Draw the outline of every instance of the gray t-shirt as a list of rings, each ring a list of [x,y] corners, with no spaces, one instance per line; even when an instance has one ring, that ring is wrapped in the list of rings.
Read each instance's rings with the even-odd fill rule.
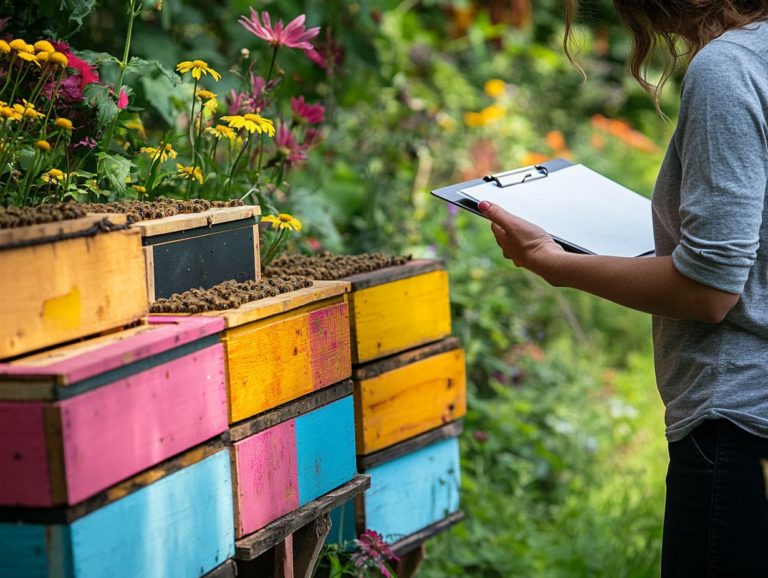
[[[678,271],[691,279],[729,293],[741,294],[740,300],[722,323],[712,324],[655,317],[653,321],[656,373],[659,390],[666,407],[667,438],[677,442],[705,419],[725,418],[754,434],[768,438],[768,224],[766,198],[768,183],[768,25],[764,22],[728,32],[707,44],[693,59],[684,78],[679,121],[658,177],[653,198],[653,213],[657,255],[671,255]]]

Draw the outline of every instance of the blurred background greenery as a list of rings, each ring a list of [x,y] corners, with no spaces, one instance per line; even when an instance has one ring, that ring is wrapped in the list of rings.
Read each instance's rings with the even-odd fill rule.
[[[255,41],[236,22],[252,5],[286,21],[304,12],[309,26],[322,26],[318,44],[336,59],[325,71],[297,51],[286,55],[285,68],[293,71],[288,91],[326,104],[325,142],[294,177],[290,195],[290,211],[303,220],[311,248],[342,252],[383,251],[444,258],[450,273],[454,328],[467,350],[470,381],[469,411],[462,440],[464,522],[431,542],[420,576],[525,577],[657,577],[666,459],[661,406],[655,388],[651,356],[649,318],[580,293],[554,289],[503,260],[483,219],[459,213],[428,195],[431,188],[559,155],[583,163],[648,196],[674,124],[659,117],[646,94],[628,77],[624,63],[630,46],[607,0],[586,1],[578,31],[579,59],[588,81],[563,57],[561,4],[556,0],[359,0],[221,0],[163,0],[161,11],[148,1],[135,30],[133,53],[173,68],[178,61],[201,58],[223,72]],[[68,40],[76,48],[121,54],[126,16],[124,0],[44,0],[24,5],[5,2],[14,29],[35,39],[48,33]],[[126,78],[134,93],[132,105],[144,109],[146,129],[160,133],[175,119],[167,104],[174,87],[159,73]],[[662,103],[665,114],[674,119],[678,86],[673,80]]]

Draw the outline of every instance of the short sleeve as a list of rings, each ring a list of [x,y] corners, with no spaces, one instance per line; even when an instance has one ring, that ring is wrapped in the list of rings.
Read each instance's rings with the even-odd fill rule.
[[[675,141],[682,163],[682,179],[680,197],[681,238],[672,255],[674,265],[681,274],[705,285],[738,295],[743,289],[756,258],[764,209],[764,199],[768,177],[768,129],[766,125],[768,110],[768,63],[745,47],[723,40],[714,40],[693,59],[684,79],[680,115]]]

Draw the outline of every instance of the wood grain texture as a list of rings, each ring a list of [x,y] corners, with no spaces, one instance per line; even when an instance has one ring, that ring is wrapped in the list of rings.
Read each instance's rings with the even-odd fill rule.
[[[31,351],[133,323],[147,314],[148,308],[144,263],[138,231],[120,230],[89,237],[74,238],[62,241],[0,251],[0,270],[15,272],[5,277],[0,289],[0,359],[20,355]]]
[[[295,418],[299,498],[299,504],[304,505],[337,487],[351,480],[356,474],[354,409],[352,395]]]
[[[135,578],[139,576],[173,578],[199,577],[219,566],[234,554],[234,537],[232,527],[231,484],[227,451],[220,451],[67,525],[0,523],[0,575],[18,578],[48,577],[81,578]]]
[[[225,562],[210,572],[206,574],[203,578],[236,578],[238,574],[237,573],[237,568],[234,560],[230,559]]]
[[[253,240],[253,245],[254,257],[256,268],[256,273],[255,280],[259,282],[262,278],[261,263],[260,232],[258,224],[253,226],[252,232]]]
[[[85,234],[100,224],[106,222],[112,226],[124,225],[127,219],[125,215],[101,214],[93,214],[80,218],[61,221],[0,230],[0,251],[5,249],[9,246],[25,243],[43,241],[64,236],[76,235],[80,233]]]
[[[357,475],[354,479],[342,486],[305,505],[270,524],[261,530],[237,541],[235,559],[247,561],[253,560],[313,520],[328,513],[343,503],[353,499],[370,488],[370,477],[365,475]]]
[[[0,506],[48,506],[77,503],[133,475],[227,430],[227,406],[222,345],[218,344],[62,402],[51,404],[35,402],[0,403],[0,480],[8,476],[7,483],[0,483]]]
[[[329,514],[326,513],[298,530],[292,535],[295,546],[294,549],[294,568],[295,578],[312,578],[316,564],[321,553],[322,547],[331,529],[331,522]]]
[[[220,318],[224,320],[227,328],[234,328],[249,323],[261,320],[330,298],[342,295],[350,291],[350,283],[342,281],[314,281],[313,286],[248,303],[238,308],[225,311],[215,311],[202,314],[203,316]]]
[[[351,396],[353,392],[353,385],[351,380],[345,380],[278,407],[261,414],[256,415],[230,427],[229,431],[232,442],[236,442],[253,435],[273,426],[309,412],[315,409],[347,396]]]
[[[227,405],[224,372],[223,347],[219,344],[59,403],[62,418],[64,455],[69,504],[77,503],[116,483],[219,434],[227,429]]]
[[[460,471],[458,438],[441,441],[376,467],[367,472],[371,477],[371,487],[363,498],[363,511],[357,527],[376,530],[391,544],[436,523],[458,510],[460,495]]]
[[[359,470],[364,472],[381,464],[411,453],[438,441],[457,437],[463,432],[463,426],[462,422],[457,420],[414,437],[408,439],[389,447],[368,455],[362,456],[358,456],[357,462]]]
[[[235,508],[236,532],[238,537],[253,533],[278,518],[297,508],[299,504],[295,426],[294,421],[289,421],[233,444],[232,457],[236,474],[234,482],[236,504]]]
[[[466,414],[466,373],[464,352],[461,348],[451,350],[404,365],[355,384],[356,417],[358,434],[357,447],[358,454],[368,455],[453,421]]]
[[[43,507],[52,505],[51,494],[51,481],[49,476],[43,404],[37,403],[24,404],[16,403],[0,403],[0,505],[20,505],[24,504]]]
[[[149,323],[23,357],[7,363],[0,363],[0,399],[57,399],[56,387],[65,388],[93,377],[151,358],[174,348],[180,347],[217,333],[223,329],[223,321],[213,318],[189,317],[150,317]]]
[[[352,344],[352,362],[359,364],[390,355],[448,336],[451,330],[450,310],[447,271],[439,270],[354,291],[351,296]]]
[[[435,259],[421,259],[411,261],[403,265],[385,268],[374,271],[362,273],[343,278],[352,284],[352,290],[357,291],[370,287],[408,278],[417,275],[439,270],[444,270],[445,266],[443,260]]]
[[[234,543],[230,470],[228,452],[222,451],[160,480],[77,521],[71,526],[74,569],[76,578],[134,578],[140,576],[161,576],[169,578],[200,577],[232,556]]]
[[[144,237],[149,237],[203,227],[208,227],[216,224],[245,219],[254,218],[262,213],[259,206],[242,206],[238,207],[215,208],[200,213],[175,215],[159,219],[141,221],[133,224],[132,228],[138,229]]]
[[[348,305],[342,296],[310,304],[283,314],[226,331],[223,340],[226,346],[230,408],[230,421],[234,423],[258,414],[349,377],[351,373],[349,346]]]
[[[144,246],[142,250],[145,262],[145,269],[147,281],[147,289],[148,301],[152,303],[156,301],[155,280],[154,250],[152,246]]]

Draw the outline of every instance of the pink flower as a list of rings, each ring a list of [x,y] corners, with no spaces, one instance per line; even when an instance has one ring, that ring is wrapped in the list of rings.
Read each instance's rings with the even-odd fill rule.
[[[73,146],[76,148],[81,147],[85,148],[94,149],[98,143],[93,137],[87,136]]]
[[[307,147],[298,143],[298,141],[295,135],[287,124],[283,122],[279,125],[275,135],[275,144],[280,155],[285,158],[285,163],[289,166],[299,162],[307,160]]]
[[[55,42],[54,46],[57,51],[61,52],[67,57],[68,61],[67,67],[75,69],[79,78],[79,87],[81,92],[87,84],[99,82],[100,78],[94,66],[75,56],[69,49],[69,45],[62,42]]]
[[[316,27],[305,29],[304,23],[306,18],[304,14],[297,16],[286,27],[280,19],[273,28],[270,16],[266,11],[260,14],[251,7],[251,17],[241,16],[239,21],[244,28],[256,36],[268,42],[275,47],[283,46],[305,50],[312,50],[312,45],[309,41],[318,35],[320,28]]]
[[[308,148],[314,146],[319,143],[322,139],[322,129],[316,128],[308,128],[305,133],[304,140],[304,146]]]
[[[120,94],[117,101],[117,106],[119,110],[124,110],[128,106],[129,102],[129,98],[127,94],[124,89],[121,89]]]
[[[304,97],[301,96],[297,98],[291,97],[290,100],[291,109],[294,115],[298,119],[310,124],[318,124],[323,122],[324,118],[324,107],[320,104],[310,104],[306,103]]]
[[[343,48],[335,42],[331,35],[330,30],[326,28],[327,32],[327,39],[323,42],[317,43],[315,47],[305,50],[305,55],[313,62],[325,70],[332,70],[340,67],[343,57]]]

